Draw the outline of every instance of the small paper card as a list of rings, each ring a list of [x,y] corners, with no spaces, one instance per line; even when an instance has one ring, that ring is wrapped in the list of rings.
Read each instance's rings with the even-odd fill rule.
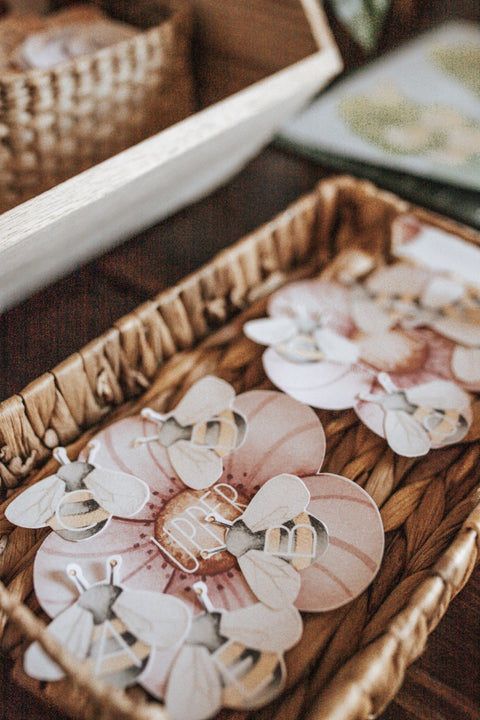
[[[476,190],[480,189],[480,33],[477,25],[455,22],[436,29],[413,41],[336,84],[334,88],[323,94],[284,128],[280,136],[281,140],[300,149],[325,151],[334,156],[340,156]]]

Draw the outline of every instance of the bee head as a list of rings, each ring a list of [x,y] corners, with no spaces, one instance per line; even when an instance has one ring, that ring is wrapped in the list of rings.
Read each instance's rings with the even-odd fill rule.
[[[113,614],[112,607],[115,601],[123,590],[118,586],[107,583],[103,583],[98,585],[94,585],[88,588],[78,599],[78,604],[81,608],[90,612],[93,616],[94,624],[100,624],[111,618]]]
[[[213,653],[226,642],[227,638],[221,635],[220,631],[221,613],[217,611],[213,612],[204,612],[194,618],[191,628],[186,640],[189,645],[198,645],[206,647],[209,652]]]
[[[225,536],[225,542],[227,550],[236,557],[240,557],[248,551],[252,549],[263,550],[264,542],[264,534],[252,532],[242,520],[238,518],[231,526],[227,528]]]
[[[173,416],[172,416],[159,423],[157,439],[163,447],[169,447],[179,440],[188,440],[191,438],[192,430],[192,426],[182,426],[177,422]]]
[[[56,474],[65,483],[67,492],[80,489],[84,487],[83,480],[95,467],[87,462],[76,461],[62,466],[58,470]]]

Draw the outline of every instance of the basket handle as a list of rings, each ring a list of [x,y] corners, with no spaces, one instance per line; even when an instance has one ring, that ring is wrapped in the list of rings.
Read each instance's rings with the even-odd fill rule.
[[[336,44],[331,31],[324,11],[319,0],[300,0],[305,14],[311,29],[313,37],[317,45],[320,50],[330,47],[336,48]]]

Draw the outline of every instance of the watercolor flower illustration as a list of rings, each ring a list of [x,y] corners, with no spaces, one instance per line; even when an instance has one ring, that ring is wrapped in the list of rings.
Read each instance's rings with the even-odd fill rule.
[[[480,390],[480,286],[470,286],[461,280],[411,263],[398,262],[375,271],[357,290],[357,300],[353,304],[355,317],[358,323],[368,327],[370,332],[380,332],[397,325],[422,333],[423,328],[429,329],[450,342],[450,356],[449,369],[453,379],[472,390]]]
[[[478,168],[480,160],[480,125],[475,118],[467,116],[455,108],[450,106],[436,103],[419,103],[407,97],[391,83],[382,83],[367,93],[360,95],[351,95],[342,101],[339,110],[341,116],[352,132],[389,154],[396,156],[417,156],[443,166]]]
[[[383,531],[378,509],[366,492],[346,478],[319,472],[324,458],[325,438],[321,423],[312,409],[279,392],[253,390],[237,396],[231,406],[245,418],[248,428],[244,443],[224,458],[223,474],[215,484],[205,490],[195,490],[184,485],[172,469],[165,447],[157,443],[135,446],[135,438],[146,436],[150,423],[139,415],[118,422],[99,433],[100,449],[98,460],[104,467],[130,469],[143,479],[150,487],[150,500],[137,516],[126,520],[114,518],[101,536],[73,545],[52,534],[44,541],[37,554],[34,567],[34,586],[40,605],[53,618],[76,599],[66,578],[64,568],[74,559],[93,582],[102,580],[106,556],[122,556],[123,582],[134,589],[167,593],[181,598],[195,615],[199,608],[192,589],[195,582],[205,582],[212,604],[229,611],[252,605],[258,601],[245,579],[233,554],[227,551],[218,551],[224,543],[226,529],[206,519],[213,512],[232,522],[240,517],[256,494],[269,480],[285,473],[292,474],[305,485],[309,494],[308,513],[320,519],[328,530],[328,547],[318,560],[300,571],[301,583],[295,606],[300,610],[315,611],[331,609],[350,601],[371,582],[380,564],[383,551]],[[168,669],[177,649],[158,651],[151,669],[142,676],[140,683],[156,696],[163,696]]]
[[[368,287],[357,282],[346,285],[330,280],[315,279],[292,283],[277,291],[271,298],[267,308],[269,317],[251,321],[244,325],[245,334],[253,341],[268,346],[263,355],[263,363],[267,375],[276,386],[299,401],[324,409],[339,410],[353,407],[360,394],[370,392],[378,372],[386,372],[394,376],[425,371],[451,381],[450,361],[453,350],[452,343],[429,330],[420,332],[414,327],[405,329],[397,325],[398,313],[388,312],[374,298]]]

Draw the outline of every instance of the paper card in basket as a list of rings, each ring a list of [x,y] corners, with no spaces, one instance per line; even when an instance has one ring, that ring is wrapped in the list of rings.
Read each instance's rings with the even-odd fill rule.
[[[92,442],[89,446],[88,458],[84,460],[70,461],[64,448],[55,448],[54,455],[61,465],[55,474],[48,476],[19,494],[8,506],[5,512],[6,518],[12,523],[22,527],[31,528],[49,527],[64,539],[72,542],[83,541],[98,534],[106,527],[112,516],[127,518],[136,514],[143,508],[149,497],[149,489],[145,482],[137,477],[119,470],[107,469],[95,464],[95,457],[99,449],[99,442]]]

